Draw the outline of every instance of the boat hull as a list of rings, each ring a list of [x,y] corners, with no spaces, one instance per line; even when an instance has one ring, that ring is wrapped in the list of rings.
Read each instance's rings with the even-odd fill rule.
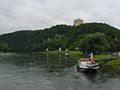
[[[97,60],[96,62],[96,59],[92,58],[81,58],[78,62],[77,67],[77,71],[87,72],[96,71],[100,68],[99,67]]]
[[[98,66],[96,67],[83,68],[79,66],[77,66],[77,71],[84,72],[97,72],[99,68]]]

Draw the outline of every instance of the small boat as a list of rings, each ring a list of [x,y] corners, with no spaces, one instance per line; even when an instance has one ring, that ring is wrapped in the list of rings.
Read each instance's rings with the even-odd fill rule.
[[[70,55],[68,53],[64,53],[66,54],[64,55],[68,57]]]
[[[77,66],[77,71],[87,72],[86,71],[88,72],[91,71],[89,72],[93,71],[97,71],[99,68],[98,61],[97,63],[96,59],[92,58],[81,58],[78,63]]]

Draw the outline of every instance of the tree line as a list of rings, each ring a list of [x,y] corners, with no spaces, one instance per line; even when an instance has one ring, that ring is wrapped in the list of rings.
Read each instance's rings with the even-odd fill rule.
[[[6,34],[0,35],[0,51],[19,52],[30,52],[45,51],[47,47],[50,50],[57,50],[60,48],[62,48],[62,50],[68,49],[71,50],[76,50],[77,47],[80,51],[87,52],[93,52],[97,54],[97,53],[104,52],[113,52],[120,51],[120,30],[117,29],[107,24],[103,23],[86,23],[76,27],[72,26],[64,25],[57,25],[50,28],[47,28],[43,30],[34,30],[36,31],[28,30],[24,30]]]

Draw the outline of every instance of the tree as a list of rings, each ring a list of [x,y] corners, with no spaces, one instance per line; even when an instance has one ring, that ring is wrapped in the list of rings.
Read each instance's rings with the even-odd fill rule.
[[[0,51],[4,51],[4,52],[8,51],[8,44],[4,43],[5,42],[0,42]]]
[[[66,49],[67,48],[70,50],[75,50],[76,47],[80,47],[82,50],[87,51],[85,50],[87,47],[91,52],[91,47],[94,52],[108,51],[106,50],[113,52],[118,51],[120,51],[120,30],[117,29],[107,24],[101,23],[86,23],[77,27],[65,25],[57,25],[50,28],[47,28],[43,30],[37,30],[33,31],[29,30],[24,30],[11,33],[0,35],[0,42],[4,42],[8,44],[6,45],[9,45],[9,51],[28,51],[26,52],[33,51],[43,51],[47,48],[49,48],[52,50],[56,50],[61,47],[62,49]],[[88,43],[85,49],[83,49],[85,47],[84,43]],[[106,48],[109,48],[110,46],[110,49],[109,50]],[[1,50],[3,50],[2,47]],[[49,38],[50,40],[47,39]],[[101,33],[103,34],[100,34]]]
[[[79,45],[84,54],[87,52],[88,53],[94,52],[93,53],[95,54],[106,51],[107,50],[111,47],[110,46],[106,39],[106,37],[104,33],[97,33],[93,34],[90,34],[86,35],[80,40],[81,42],[80,41]]]

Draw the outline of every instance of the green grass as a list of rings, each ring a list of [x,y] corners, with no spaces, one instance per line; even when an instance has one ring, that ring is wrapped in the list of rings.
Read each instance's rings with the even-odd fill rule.
[[[116,73],[120,74],[120,58],[113,60],[106,63],[105,62],[105,66],[110,67],[110,68],[112,72],[116,72]]]
[[[44,53],[53,54],[60,54],[65,55],[65,53],[68,53],[69,55],[69,56],[77,58],[83,57],[81,56],[83,55],[82,52],[78,51],[66,51],[68,52],[65,51],[48,51]]]
[[[103,61],[102,63],[105,64],[107,63],[106,62],[111,64],[115,64],[120,63],[120,59],[119,61],[120,58],[118,57],[114,57],[108,54],[103,54],[105,55],[95,55],[95,57],[98,62]],[[105,62],[105,63],[104,63],[104,62]]]
[[[111,58],[111,55],[107,54],[102,54],[104,55],[95,55],[94,58],[95,58],[99,61],[100,60]]]
[[[113,60],[106,63],[106,65],[120,65],[120,58]]]
[[[104,54],[106,55],[95,55],[95,57],[99,63],[100,64],[103,66],[105,67],[103,68],[107,68],[108,71],[115,72],[120,74],[120,57],[114,57],[108,54]],[[101,63],[101,61],[102,61],[102,62]]]
[[[98,55],[95,55],[94,58],[96,58],[96,59],[99,63],[101,65],[110,70],[107,71],[113,71],[119,73],[120,73],[120,57],[114,57],[109,54],[102,54]],[[67,51],[67,52],[70,56],[71,57],[78,58],[76,59],[83,57],[83,53],[79,51]],[[65,55],[66,51],[49,51],[45,52],[39,52],[42,53],[55,54],[56,55],[60,54]]]
[[[114,57],[109,54],[99,54],[101,55],[96,55],[93,57],[97,59],[96,60],[100,63],[99,64],[105,67],[103,68],[107,68],[108,72],[109,71],[120,73],[120,57]],[[69,57],[73,57],[77,59],[78,59],[82,57],[83,57],[83,53],[79,51],[67,51],[67,53],[71,56]],[[66,51],[48,51],[43,53],[54,54],[60,54],[65,55]]]

